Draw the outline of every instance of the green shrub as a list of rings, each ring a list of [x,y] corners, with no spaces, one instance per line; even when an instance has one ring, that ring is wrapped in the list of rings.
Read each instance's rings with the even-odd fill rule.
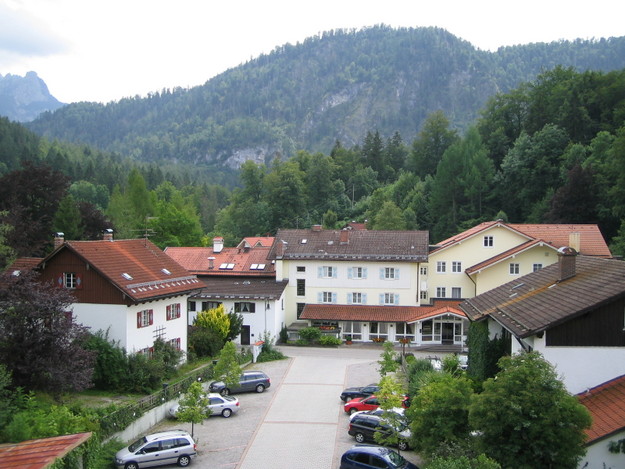
[[[217,356],[225,344],[224,339],[212,330],[198,327],[192,327],[188,337],[189,342],[188,347],[190,353],[194,358],[211,357]]]
[[[318,339],[318,343],[321,345],[326,346],[337,346],[341,344],[342,343],[341,339],[338,338],[334,336],[328,335],[323,335]]]
[[[308,343],[313,343],[319,340],[321,336],[321,331],[316,327],[307,327],[299,331],[300,338],[304,340]]]

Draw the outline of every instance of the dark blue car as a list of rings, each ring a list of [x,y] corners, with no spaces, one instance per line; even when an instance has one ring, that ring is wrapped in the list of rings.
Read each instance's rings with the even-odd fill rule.
[[[395,451],[389,448],[379,446],[365,445],[356,445],[344,453],[341,458],[340,469],[419,469],[417,466],[408,461]]]

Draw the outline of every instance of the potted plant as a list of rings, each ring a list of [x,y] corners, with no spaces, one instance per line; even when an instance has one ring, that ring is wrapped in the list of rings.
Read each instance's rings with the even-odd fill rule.
[[[345,335],[345,344],[350,345],[352,344],[352,336],[350,335]]]

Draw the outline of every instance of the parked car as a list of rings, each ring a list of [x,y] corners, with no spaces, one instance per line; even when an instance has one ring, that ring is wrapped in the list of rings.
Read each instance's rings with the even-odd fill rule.
[[[240,377],[238,386],[229,387],[222,381],[214,381],[209,384],[209,392],[219,393],[223,395],[228,395],[232,393],[246,392],[250,392],[254,391],[260,393],[264,392],[265,389],[270,387],[270,379],[263,371],[244,371]]]
[[[395,451],[389,448],[379,446],[365,445],[355,445],[341,456],[340,469],[419,469],[419,467],[408,461]]]
[[[379,406],[377,409],[365,411],[359,411],[351,413],[349,417],[350,420],[354,418],[354,417],[363,413],[365,414],[378,416],[382,417],[385,411]],[[405,408],[401,407],[391,409],[391,411],[397,413],[401,419],[406,419],[404,414]]]
[[[367,441],[372,442],[376,442],[374,436],[377,431],[385,435],[390,435],[394,433],[399,437],[397,447],[402,451],[409,449],[409,442],[411,435],[409,428],[405,424],[401,424],[396,428],[382,418],[378,416],[363,414],[359,414],[350,421],[348,429],[348,434],[354,437],[357,443],[363,443]]]
[[[356,387],[351,387],[344,389],[339,398],[344,402],[346,402],[352,399],[357,398],[367,397],[378,392],[379,388],[377,384],[373,383],[366,386]]]
[[[197,454],[197,449],[196,444],[191,436],[188,432],[180,430],[153,433],[142,437],[127,447],[117,452],[115,458],[114,463],[118,469],[136,469],[164,465],[177,464],[182,467],[188,466]]]
[[[235,397],[227,395],[222,395],[218,393],[209,393],[207,397],[209,401],[208,407],[211,416],[216,415],[220,415],[225,418],[229,418],[234,413],[238,412],[240,403],[238,399]],[[176,418],[181,404],[178,403],[171,407],[169,412],[170,416]]]
[[[353,399],[347,402],[344,406],[344,411],[350,415],[356,412],[374,410],[378,408],[380,404],[378,398],[374,395],[368,397],[360,398]],[[409,401],[407,397],[404,398],[402,405],[406,409],[409,405]]]

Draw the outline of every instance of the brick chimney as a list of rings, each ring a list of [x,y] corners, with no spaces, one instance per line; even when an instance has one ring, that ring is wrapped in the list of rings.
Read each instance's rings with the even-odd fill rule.
[[[349,244],[349,231],[346,229],[344,229],[340,231],[340,238],[339,240],[341,245]]]
[[[215,257],[211,256],[212,257],[208,257],[209,265],[209,269],[214,269],[214,265]]]
[[[213,252],[215,253],[219,253],[223,250],[224,244],[224,238],[222,237],[216,237],[214,238],[213,239]]]
[[[570,233],[569,234],[569,247],[573,248],[574,249],[579,253],[581,249],[581,233],[577,232],[572,232]]]
[[[576,261],[577,251],[571,247],[565,246],[558,249],[559,275],[558,281],[563,281],[573,277],[576,275]]]
[[[312,225],[312,231],[317,232],[323,231],[322,230],[322,225],[316,224],[318,225]]]
[[[103,231],[103,240],[106,241],[113,241],[113,230],[111,229],[106,229],[104,230]]]
[[[55,249],[59,247],[64,244],[64,233],[62,232],[56,232],[54,235],[54,247]]]

